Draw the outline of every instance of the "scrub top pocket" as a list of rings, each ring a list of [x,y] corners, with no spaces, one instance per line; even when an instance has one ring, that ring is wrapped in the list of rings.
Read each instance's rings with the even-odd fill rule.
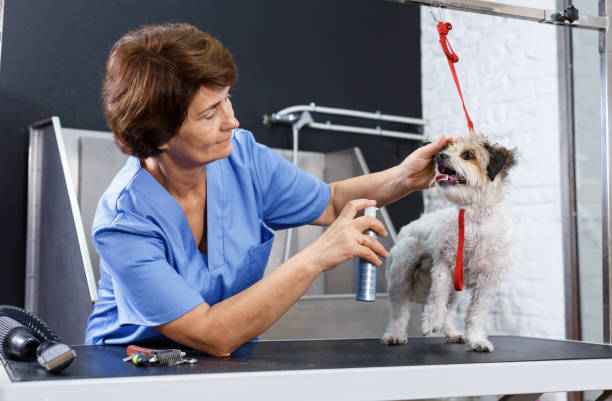
[[[263,277],[263,273],[269,258],[274,238],[274,234],[266,227],[262,224],[261,229],[262,243],[254,246],[249,249],[249,269],[250,279],[247,288]]]

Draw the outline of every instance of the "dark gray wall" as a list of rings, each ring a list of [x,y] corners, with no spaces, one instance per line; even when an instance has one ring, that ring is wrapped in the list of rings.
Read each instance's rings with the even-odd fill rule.
[[[261,116],[291,105],[312,102],[325,106],[349,108],[419,117],[421,113],[420,89],[419,11],[417,7],[401,5],[381,0],[238,1],[186,0],[87,0],[5,0],[5,8],[0,81],[0,183],[4,188],[0,203],[0,253],[3,257],[0,285],[0,304],[23,305],[24,290],[25,238],[27,172],[27,125],[56,114],[66,127],[107,130],[100,104],[100,89],[107,55],[113,43],[124,33],[141,25],[170,21],[187,21],[216,36],[233,52],[241,75],[233,93],[233,102],[242,127],[252,130],[259,141],[274,147],[290,148],[291,142],[290,128],[286,126],[267,128],[261,125]],[[303,130],[300,146],[304,150],[329,151],[354,146],[361,147],[372,171],[380,170],[396,164],[417,145],[411,142],[357,135]],[[398,227],[417,217],[423,211],[421,194],[414,194],[388,208]]]

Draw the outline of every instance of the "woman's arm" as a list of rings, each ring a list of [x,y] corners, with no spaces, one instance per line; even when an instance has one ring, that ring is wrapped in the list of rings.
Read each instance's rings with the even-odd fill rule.
[[[219,357],[229,356],[236,348],[262,333],[283,315],[306,291],[320,273],[320,266],[309,262],[305,255],[297,254],[281,265],[264,278],[247,289],[213,306],[203,303],[182,316],[166,324],[156,327],[163,335],[177,342]]]
[[[388,253],[380,243],[371,237],[362,233],[370,228],[375,231],[383,238],[388,234],[380,221],[374,218],[364,216],[355,218],[358,211],[368,206],[374,206],[376,201],[361,199],[348,202],[336,220],[316,241],[275,269],[272,273],[242,292],[211,307],[203,303],[175,320],[155,328],[165,336],[180,343],[216,356],[228,356],[241,345],[262,333],[281,317],[305,292],[316,278],[323,272],[332,268],[353,257],[361,257],[378,266],[382,263],[378,256],[387,257]]]
[[[213,306],[203,303],[175,320],[156,327],[165,337],[216,356],[227,356],[242,344],[261,334],[273,324],[298,300],[321,273],[336,266],[353,257],[362,257],[378,266],[382,263],[378,256],[387,257],[388,253],[379,242],[362,233],[371,228],[384,238],[387,234],[381,222],[374,218],[363,216],[355,218],[358,212],[368,206],[382,206],[400,198],[414,190],[428,188],[434,173],[432,157],[451,140],[440,136],[436,142],[417,149],[399,165],[384,171],[330,184],[331,194],[329,205],[312,224],[329,225],[324,234],[309,246],[278,267],[269,275],[244,291]]]
[[[330,184],[331,194],[329,203],[318,219],[314,220],[311,224],[326,226],[332,223],[347,202],[354,199],[366,198],[376,200],[380,208],[397,200],[413,191],[428,188],[434,175],[433,162],[434,155],[442,149],[447,143],[452,142],[452,138],[446,139],[442,134],[436,141],[420,148],[411,153],[401,164],[386,170],[379,172],[352,178]]]

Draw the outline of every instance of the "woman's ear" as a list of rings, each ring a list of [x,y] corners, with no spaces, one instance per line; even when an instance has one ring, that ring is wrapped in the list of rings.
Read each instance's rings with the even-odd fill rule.
[[[157,148],[160,152],[164,152],[164,151],[168,150],[170,141],[168,141],[158,146]]]

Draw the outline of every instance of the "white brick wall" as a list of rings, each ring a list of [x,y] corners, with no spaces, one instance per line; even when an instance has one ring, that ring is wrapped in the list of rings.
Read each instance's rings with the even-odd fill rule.
[[[510,208],[515,226],[514,254],[515,262],[501,290],[488,324],[490,333],[560,338],[565,338],[564,285],[560,192],[559,101],[556,28],[531,22],[445,10],[445,18],[454,25],[448,37],[460,59],[456,66],[468,110],[477,130],[487,135],[494,142],[519,149],[519,164],[511,174],[511,189],[506,201]],[[467,132],[465,119],[448,65],[438,42],[438,35],[431,14],[424,7],[421,14],[422,92],[424,118],[428,121],[426,134],[433,138],[439,134],[462,135]],[[555,0],[532,0],[528,1],[512,1],[512,4],[551,9],[556,8]],[[425,196],[426,211],[434,210],[445,202],[428,192]],[[465,314],[465,303],[460,304],[460,319]]]

